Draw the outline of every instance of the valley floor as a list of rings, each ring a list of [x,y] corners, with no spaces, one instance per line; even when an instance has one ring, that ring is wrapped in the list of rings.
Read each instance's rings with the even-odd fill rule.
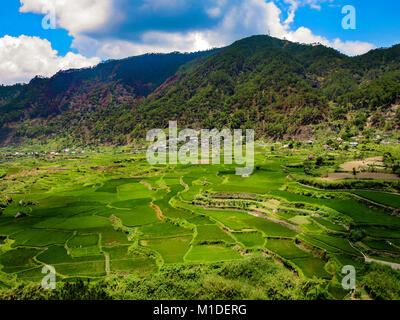
[[[122,152],[115,150],[55,157],[34,156],[3,159],[0,165],[3,175],[0,185],[2,212],[0,221],[0,298],[65,298],[65,291],[83,290],[88,298],[145,299],[362,299],[372,298],[400,299],[400,260],[400,200],[398,180],[364,179],[343,171],[351,179],[330,181],[327,177],[342,165],[354,160],[354,153],[345,151],[327,152],[312,146],[286,150],[259,143],[256,152],[256,169],[250,177],[236,176],[233,165],[214,165],[208,164],[168,166],[149,166],[144,154]],[[61,291],[52,294],[43,292],[39,287],[43,278],[42,269],[45,265],[54,266]],[[342,288],[342,266],[353,265],[357,273],[356,289],[350,292]],[[309,163],[310,152],[325,159],[322,164]],[[369,158],[379,156],[380,150],[364,155]],[[77,279],[91,282],[76,288]]]

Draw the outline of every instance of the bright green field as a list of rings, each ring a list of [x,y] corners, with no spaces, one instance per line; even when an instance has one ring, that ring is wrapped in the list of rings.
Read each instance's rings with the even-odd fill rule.
[[[234,260],[241,259],[242,257],[238,252],[229,247],[218,245],[197,245],[193,246],[185,258],[185,261],[190,262],[202,263]]]
[[[252,216],[245,212],[233,211],[229,211],[209,210],[205,212],[208,216],[220,222],[225,225],[229,228],[233,230],[240,231],[244,229],[251,229],[261,231],[264,235],[268,236],[285,237],[291,237],[295,236],[296,232],[283,226],[265,219],[257,217]]]
[[[110,259],[110,267],[112,272],[121,273],[125,273],[125,274],[134,272],[141,274],[151,272],[156,270],[156,264],[154,259],[145,256],[132,253],[128,250],[129,246],[119,246],[115,247],[107,248],[106,251],[109,255]]]
[[[321,218],[317,217],[313,217],[313,221],[314,219],[316,222],[324,227],[325,227],[330,230],[340,232],[346,232],[346,230],[343,226],[336,224],[333,223],[326,219]]]
[[[100,276],[105,275],[105,259],[103,255],[98,255],[78,257],[74,258],[69,255],[64,247],[58,246],[52,246],[37,256],[38,261],[40,261],[46,264],[54,266],[57,272],[65,276]]]
[[[212,267],[226,263],[242,261],[254,257],[271,257],[280,265],[285,265],[296,278],[317,278],[330,283],[333,292],[338,296],[342,295],[333,278],[339,274],[341,265],[353,264],[360,269],[363,265],[363,253],[373,255],[376,259],[400,261],[400,218],[385,211],[377,203],[400,209],[400,196],[394,193],[354,190],[320,190],[297,183],[297,177],[305,178],[304,168],[284,167],[291,164],[301,164],[311,151],[274,151],[258,148],[255,172],[249,177],[235,176],[233,165],[151,166],[142,158],[131,153],[111,154],[94,153],[83,158],[50,160],[42,159],[24,159],[0,164],[0,168],[11,167],[12,178],[0,181],[1,192],[13,199],[0,214],[0,282],[15,275],[17,280],[38,282],[42,279],[41,268],[45,263],[54,266],[58,276],[65,280],[80,278],[100,279],[105,277],[134,275],[138,278],[161,271],[168,267],[180,268],[203,264]],[[334,169],[334,164],[327,168],[314,168],[314,173]],[[21,205],[20,200],[37,202],[37,204]],[[13,218],[18,212],[26,214],[21,218]],[[352,193],[361,196],[364,200],[357,199]],[[15,177],[19,172],[25,172],[23,176]]]
[[[10,238],[16,241],[13,243],[13,247],[21,246],[36,247],[43,247],[48,246],[54,244],[63,244],[72,236],[72,232],[56,231],[49,230],[27,229],[29,230],[22,231],[18,233],[11,235]]]
[[[306,258],[301,258],[293,259],[294,264],[298,266],[301,269],[305,276],[312,278],[313,277],[321,278],[325,279],[329,279],[332,277],[325,269],[325,262],[322,260],[318,258],[313,257],[310,257]]]
[[[315,240],[319,243],[323,244],[341,251],[347,254],[349,254],[361,256],[361,253],[357,250],[352,247],[347,239],[325,235],[313,235],[311,238]]]
[[[192,235],[192,230],[183,227],[177,226],[171,223],[163,223],[159,222],[159,223],[138,228],[142,234],[141,239],[164,238],[168,238],[176,236],[187,235]]]
[[[395,253],[400,255],[400,248],[393,246],[392,242],[391,241],[387,241],[369,240],[363,240],[363,243],[372,249],[386,251]]]
[[[311,254],[302,250],[298,247],[296,246],[294,242],[290,240],[272,239],[267,239],[265,246],[267,249],[279,255],[284,258],[289,259],[304,258],[309,257],[312,255]]]
[[[400,195],[398,194],[394,194],[382,192],[367,191],[359,190],[358,191],[354,191],[353,193],[360,196],[364,198],[366,198],[381,204],[400,209]]]
[[[235,243],[235,241],[228,233],[224,232],[221,228],[216,225],[199,225],[201,226],[197,226],[197,236],[195,239],[196,243],[207,242],[220,241],[231,244],[231,243]]]
[[[242,244],[247,248],[260,248],[264,246],[265,240],[260,232],[236,232],[232,233],[232,235],[238,242]]]
[[[190,236],[183,236],[185,237],[168,238],[162,239],[142,240],[141,243],[143,246],[148,247],[153,250],[159,253],[165,263],[181,263],[184,261],[184,257],[188,250],[189,250],[190,242],[193,238]]]

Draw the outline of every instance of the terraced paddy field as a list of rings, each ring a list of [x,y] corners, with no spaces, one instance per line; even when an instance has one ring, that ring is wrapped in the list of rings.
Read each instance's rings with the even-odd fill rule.
[[[355,194],[362,197],[376,202],[381,204],[399,209],[400,209],[400,194],[393,194],[384,192],[370,191],[358,190],[353,192]]]
[[[132,281],[151,281],[167,271],[184,277],[197,267],[197,274],[212,273],[214,277],[228,277],[228,272],[242,272],[232,278],[247,277],[248,283],[265,273],[280,270],[295,283],[320,280],[328,298],[348,297],[340,289],[341,268],[345,265],[354,265],[360,274],[358,289],[363,291],[371,268],[396,271],[383,262],[400,263],[400,219],[397,215],[400,203],[399,196],[394,189],[370,190],[329,188],[321,189],[303,183],[304,169],[300,166],[311,150],[272,152],[269,147],[258,148],[255,171],[250,177],[236,176],[232,165],[149,166],[143,155],[118,152],[90,153],[70,159],[25,158],[3,161],[0,166],[8,169],[0,184],[2,201],[0,220],[0,287],[8,289],[21,284],[40,283],[43,277],[41,270],[44,265],[52,265],[62,282],[90,279],[96,283],[100,281]],[[372,258],[375,262],[373,268],[368,265]],[[20,177],[17,172],[26,172]],[[56,167],[62,170],[48,169]]]

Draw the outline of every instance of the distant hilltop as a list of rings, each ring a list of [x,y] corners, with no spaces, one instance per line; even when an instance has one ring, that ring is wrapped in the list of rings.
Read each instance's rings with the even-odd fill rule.
[[[95,145],[125,145],[144,137],[147,130],[154,128],[166,128],[170,120],[178,121],[181,126],[198,129],[203,128],[255,129],[257,138],[278,140],[292,138],[307,140],[316,135],[352,137],[361,134],[389,134],[399,129],[400,121],[400,45],[389,48],[373,50],[361,56],[349,57],[319,44],[304,45],[263,35],[240,40],[227,47],[194,53],[149,54],[118,60],[110,60],[91,68],[63,71],[50,78],[35,77],[28,85],[0,86],[0,144],[4,146],[51,141],[64,141],[66,145],[80,146]]]

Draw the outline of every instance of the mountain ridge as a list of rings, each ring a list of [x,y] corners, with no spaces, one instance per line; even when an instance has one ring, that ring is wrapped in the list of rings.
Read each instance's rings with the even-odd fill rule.
[[[0,92],[0,142],[4,145],[24,143],[28,141],[39,142],[55,139],[67,144],[83,145],[92,144],[127,144],[144,137],[147,129],[167,127],[168,120],[177,120],[180,126],[198,128],[255,128],[258,137],[276,140],[299,136],[307,138],[328,127],[332,134],[349,135],[361,132],[368,132],[396,130],[400,123],[400,114],[397,107],[400,99],[400,45],[384,49],[375,49],[361,56],[349,57],[333,49],[318,45],[304,45],[263,35],[258,35],[240,40],[227,47],[189,54],[174,53],[168,54],[152,54],[105,62],[93,68],[63,71],[50,78],[35,78],[27,85],[13,88],[8,91],[3,86]]]

